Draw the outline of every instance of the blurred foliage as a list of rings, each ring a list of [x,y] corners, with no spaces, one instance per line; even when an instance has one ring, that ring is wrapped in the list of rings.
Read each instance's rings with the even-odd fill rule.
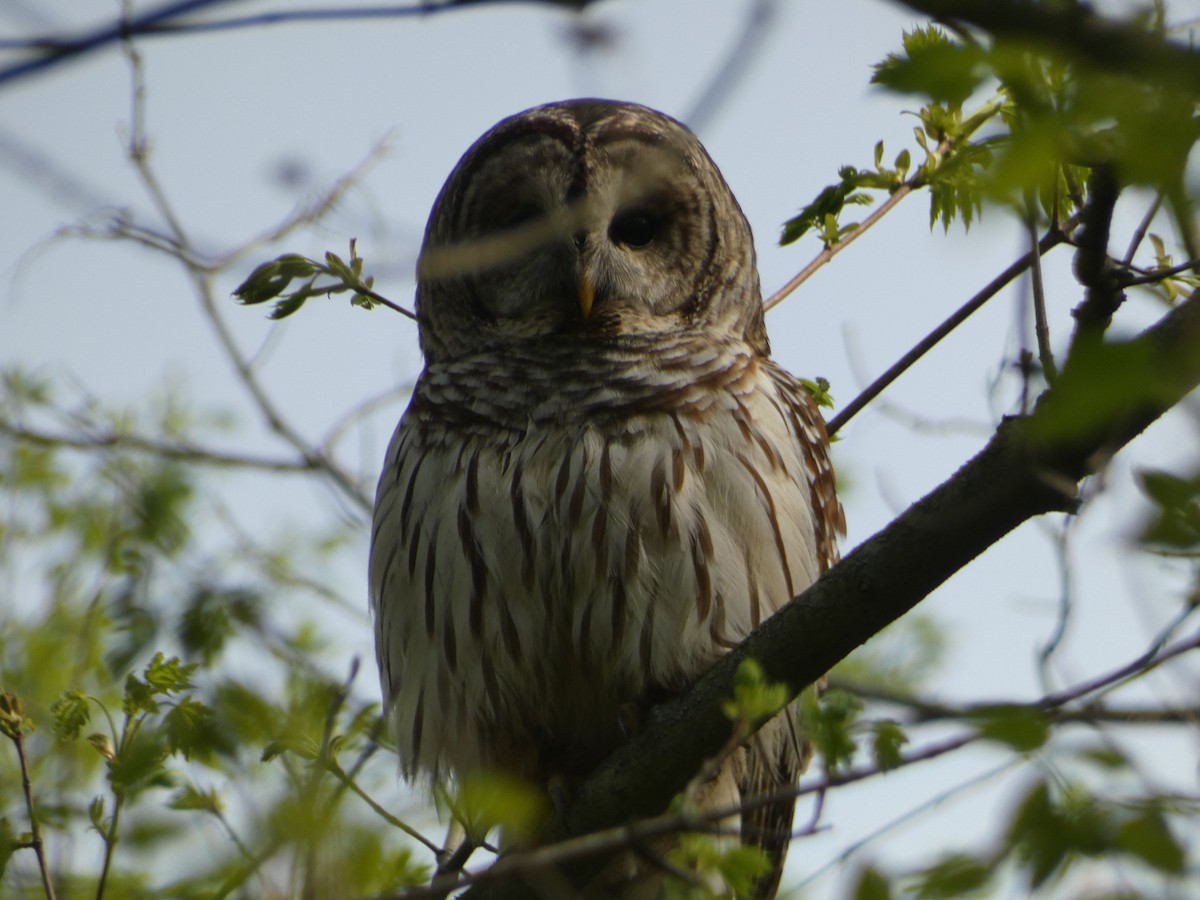
[[[345,666],[313,640],[319,610],[330,602],[269,577],[263,569],[227,562],[237,548],[211,548],[197,538],[198,523],[207,522],[200,469],[154,455],[115,448],[90,450],[20,441],[0,433],[0,580],[10,598],[0,605],[0,679],[6,704],[0,727],[20,726],[36,812],[48,846],[74,846],[76,853],[52,853],[59,895],[133,896],[269,895],[305,884],[323,896],[362,895],[420,881],[428,871],[414,860],[411,840],[387,826],[332,773],[338,767],[358,781],[395,793],[395,759],[376,744],[377,704],[354,697],[324,666]],[[72,411],[50,384],[26,371],[4,373],[0,420],[10,423],[78,422],[80,434],[115,417],[94,408]],[[0,753],[0,818],[9,830],[0,858],[7,863],[4,893],[36,894],[37,877],[22,849],[13,848],[28,817],[15,753]],[[161,418],[138,426],[159,426],[157,437],[184,434],[192,426],[177,419],[168,430]],[[314,562],[322,559],[323,538],[289,550]]]
[[[784,225],[780,243],[789,245],[813,229],[827,247],[859,226],[840,219],[848,205],[870,205],[872,196],[862,192],[929,188],[931,226],[940,222],[947,229],[957,217],[967,228],[988,203],[1025,211],[1033,196],[1045,221],[1058,225],[1083,206],[1087,170],[1102,164],[1115,167],[1125,185],[1151,187],[1179,206],[1190,206],[1184,187],[1185,162],[1200,133],[1195,86],[1169,81],[1149,82],[1089,66],[1054,44],[953,37],[937,26],[925,26],[904,34],[901,50],[877,64],[872,82],[882,88],[920,99],[913,139],[922,156],[913,172],[910,152],[904,149],[886,166],[883,142],[876,144],[873,168],[842,167],[838,179]],[[1158,34],[1162,22],[1151,20],[1143,26]]]

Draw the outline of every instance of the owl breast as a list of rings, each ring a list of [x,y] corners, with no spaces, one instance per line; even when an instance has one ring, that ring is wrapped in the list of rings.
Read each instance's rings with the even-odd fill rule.
[[[530,778],[589,769],[621,740],[621,707],[682,688],[786,601],[812,582],[823,567],[822,474],[828,466],[810,455],[825,439],[812,400],[796,382],[761,356],[708,348],[683,379],[673,372],[670,354],[660,357],[652,387],[625,390],[619,364],[598,381],[594,359],[540,387],[527,382],[518,360],[503,372],[487,359],[486,387],[466,397],[455,385],[481,382],[458,371],[426,370],[391,443],[377,497],[370,574],[384,702],[392,711],[401,757],[408,774],[501,769]]]

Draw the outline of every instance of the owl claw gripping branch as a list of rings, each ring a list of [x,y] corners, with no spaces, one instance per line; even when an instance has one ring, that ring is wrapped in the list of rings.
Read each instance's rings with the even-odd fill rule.
[[[456,165],[435,204],[425,235],[416,301],[425,366],[390,445],[377,491],[369,579],[383,694],[406,775],[438,778],[498,772],[539,785],[584,775],[625,739],[621,712],[690,682],[832,564],[844,522],[835,493],[824,423],[809,392],[770,359],[750,227],[714,163],[686,127],[664,115],[634,104],[582,99],[538,107],[504,120],[478,140]],[[701,794],[714,810],[795,782],[808,754],[787,709],[729,757]],[[773,897],[791,832],[791,800],[750,809],[730,824],[771,860],[756,895]],[[663,876],[652,863],[633,855],[590,895],[655,897]]]

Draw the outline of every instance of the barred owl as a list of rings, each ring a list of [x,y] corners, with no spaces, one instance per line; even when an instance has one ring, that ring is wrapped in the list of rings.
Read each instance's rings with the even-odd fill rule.
[[[377,491],[369,573],[382,692],[405,772],[411,776],[500,771],[539,783],[586,773],[624,740],[623,711],[676,694],[831,564],[844,519],[835,495],[825,427],[810,393],[770,358],[750,227],[730,189],[694,134],[668,116],[635,104],[578,99],[541,106],[505,119],[480,138],[460,160],[437,198],[424,236],[416,306],[425,365],[387,453]],[[806,753],[790,712],[763,728],[716,778],[712,802],[727,802],[796,782]],[[773,896],[790,833],[791,801],[743,815],[742,841],[764,847],[775,866],[759,893]]]

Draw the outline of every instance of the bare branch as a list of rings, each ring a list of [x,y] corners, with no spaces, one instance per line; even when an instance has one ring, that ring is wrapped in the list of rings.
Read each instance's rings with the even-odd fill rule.
[[[403,4],[285,11],[204,21],[186,20],[187,16],[224,3],[230,0],[179,0],[138,16],[120,18],[80,36],[50,35],[25,40],[0,42],[0,50],[23,50],[31,52],[31,56],[0,70],[0,86],[134,37],[166,36],[187,33],[217,32],[297,22],[318,22],[413,17],[506,0],[427,0]],[[540,0],[545,3],[579,9],[595,0]]]
[[[915,176],[898,188],[856,228],[846,234],[841,240],[825,248],[802,270],[782,287],[763,302],[764,309],[769,310],[780,303],[820,268],[874,225],[919,185]]]
[[[1032,212],[1032,205],[1027,225],[1030,247],[1029,259],[1030,263],[1033,308],[1035,321],[1035,334],[1039,359],[1046,382],[1052,384],[1057,376],[1057,369],[1052,350],[1046,308],[1044,284],[1042,275],[1040,245]]]
[[[214,296],[213,273],[195,262],[190,240],[149,163],[142,123],[143,88],[140,59],[132,46],[126,43],[133,84],[133,127],[130,138],[129,157],[156,209],[167,224],[171,238],[180,248],[179,259],[193,284],[202,309],[223,351],[269,428],[295,449],[309,467],[322,471],[362,512],[369,514],[372,504],[370,497],[336,462],[311,444],[289,424],[258,380],[248,359],[241,351],[220,313]]]
[[[833,435],[887,387],[945,337],[1001,290],[1028,268],[1035,256],[1043,255],[1051,249],[1067,240],[1067,232],[1056,229],[1047,233],[1037,244],[1037,253],[1030,252],[1009,266],[873,382],[828,422],[828,433]]]
[[[184,441],[174,441],[112,431],[88,434],[56,434],[10,423],[0,420],[0,433],[19,441],[46,447],[57,447],[88,451],[126,450],[151,454],[162,458],[221,468],[242,468],[284,473],[312,473],[316,468],[310,460],[285,460],[231,452],[204,447]]]

